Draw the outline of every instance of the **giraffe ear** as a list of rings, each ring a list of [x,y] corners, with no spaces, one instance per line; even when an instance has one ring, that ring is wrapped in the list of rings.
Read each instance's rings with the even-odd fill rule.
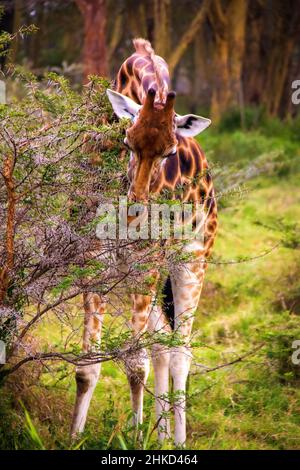
[[[182,116],[176,114],[175,120],[177,127],[176,134],[185,137],[193,137],[197,135],[207,128],[211,124],[211,120],[197,115],[189,114]]]
[[[137,104],[131,99],[117,92],[107,88],[107,95],[115,113],[119,118],[125,118],[133,120],[140,109],[141,105]]]

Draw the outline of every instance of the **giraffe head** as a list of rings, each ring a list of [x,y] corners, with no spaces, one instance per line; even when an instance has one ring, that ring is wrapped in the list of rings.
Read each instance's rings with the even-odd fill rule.
[[[190,114],[185,116],[180,116],[175,113],[174,106],[176,94],[171,90],[167,95],[165,104],[155,102],[156,91],[150,88],[142,105],[137,104],[131,99],[121,94],[111,90],[107,90],[107,94],[115,112],[119,118],[130,118],[133,124],[127,129],[124,141],[131,151],[131,158],[134,159],[134,168],[133,175],[128,195],[131,200],[140,201],[147,201],[149,194],[149,190],[151,179],[157,165],[164,159],[176,154],[177,150],[177,136],[191,137],[196,135],[201,132],[210,125],[211,120]]]

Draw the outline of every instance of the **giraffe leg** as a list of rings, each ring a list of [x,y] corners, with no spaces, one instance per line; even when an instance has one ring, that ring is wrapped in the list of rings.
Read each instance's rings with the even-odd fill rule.
[[[71,436],[74,437],[79,433],[83,432],[91,399],[99,377],[101,365],[101,363],[84,366],[78,366],[76,369],[76,377],[77,389],[76,400],[73,415],[71,430]],[[99,345],[101,338],[102,317],[105,308],[105,304],[97,294],[89,293],[84,295],[84,309],[85,313],[83,343],[83,351],[87,353],[93,350],[93,343],[97,343]]]
[[[153,344],[151,354],[154,371],[155,385],[155,401],[156,415],[158,426],[158,438],[161,443],[166,439],[170,437],[170,428],[169,411],[170,407],[169,400],[169,376],[170,356],[170,352],[169,348],[161,344]],[[159,306],[153,306],[150,311],[148,330],[152,333],[156,331],[163,332],[171,331]]]
[[[139,350],[131,354],[127,357],[125,362],[127,377],[130,385],[131,399],[133,411],[133,424],[136,426],[143,423],[143,403],[144,389],[149,373],[149,360],[147,352],[144,348]],[[135,338],[138,340],[141,334],[146,332],[149,313],[149,309],[151,301],[151,297],[149,296],[137,294],[132,294],[133,305],[132,326]]]
[[[189,263],[172,275],[172,287],[173,293],[175,314],[174,325],[175,331],[179,332],[185,344],[181,346],[175,347],[171,349],[170,370],[173,381],[173,389],[175,396],[174,400],[175,430],[175,445],[184,445],[186,440],[186,384],[191,362],[192,356],[189,345],[193,321],[193,317],[198,305],[204,276],[204,264],[196,261]]]

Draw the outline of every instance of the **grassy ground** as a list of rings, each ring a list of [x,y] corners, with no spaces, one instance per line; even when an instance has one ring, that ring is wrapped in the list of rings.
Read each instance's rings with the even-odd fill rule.
[[[268,127],[264,132],[253,131],[245,133],[239,131],[215,133],[209,132],[200,139],[210,161],[215,162],[216,182],[219,191],[231,185],[232,175],[238,172],[242,190],[220,199],[219,231],[215,249],[215,261],[210,265],[194,328],[194,341],[199,343],[194,349],[195,363],[213,367],[235,361],[233,364],[205,373],[199,365],[193,365],[189,383],[188,412],[188,449],[295,449],[300,447],[300,367],[291,364],[292,341],[300,338],[299,228],[294,223],[300,219],[300,197],[298,160],[300,155],[299,145],[286,131],[273,134]],[[0,448],[70,448],[67,436],[75,390],[73,377],[65,377],[69,369],[58,365],[54,373],[38,367],[24,369],[1,390],[0,423]],[[123,372],[115,364],[107,363],[102,366],[102,374],[93,399],[83,443],[78,446],[86,449],[129,448],[136,446],[130,430],[130,409],[129,392]],[[51,343],[59,339],[56,320],[49,320],[39,328],[40,338]],[[153,397],[146,393],[145,404],[146,425],[144,434],[149,435],[155,422]],[[146,448],[156,448],[155,431],[143,442]],[[26,419],[19,398],[23,400],[30,416]],[[152,374],[148,386],[153,387]]]

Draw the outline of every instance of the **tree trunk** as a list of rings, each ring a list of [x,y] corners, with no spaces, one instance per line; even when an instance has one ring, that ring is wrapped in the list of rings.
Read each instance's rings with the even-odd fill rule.
[[[168,57],[170,46],[170,16],[171,0],[154,0],[154,48],[156,53],[164,58]]]
[[[149,37],[148,24],[147,26],[148,20],[148,8],[146,11],[145,5],[142,1],[137,5],[136,0],[132,1],[132,0],[127,3],[126,20],[126,24],[133,37],[140,37],[145,38]],[[135,10],[135,14],[131,13]]]
[[[171,76],[172,75],[176,67],[182,56],[191,42],[192,42],[200,27],[204,21],[206,17],[208,9],[212,5],[212,0],[204,0],[200,9],[190,25],[180,40],[177,47],[174,50],[168,60],[168,63]]]
[[[119,10],[114,18],[114,24],[112,30],[111,37],[109,42],[108,55],[108,59],[110,62],[121,40],[123,31],[123,25],[124,11],[120,9]]]
[[[39,31],[29,36],[29,53],[30,61],[34,70],[40,66],[40,52],[45,45],[44,43],[47,36],[47,18],[45,12],[45,6],[44,2],[36,3],[35,10],[35,15],[33,19],[33,23],[37,25],[39,29]]]
[[[213,88],[211,106],[211,116],[214,122],[218,123],[223,113],[230,107],[237,106],[243,108],[243,96],[241,81],[245,45],[246,23],[248,0],[231,0],[225,10],[221,0],[214,0],[211,10],[209,12],[209,17],[215,41],[214,46],[213,60],[214,64],[214,71],[212,79]],[[241,117],[244,111],[241,108]]]
[[[275,3],[277,14],[274,18],[272,24],[272,35],[271,40],[272,47],[269,64],[267,71],[267,76],[265,80],[264,104],[269,115],[274,116],[279,114],[280,107],[284,91],[284,87],[287,77],[292,57],[292,52],[299,34],[299,10],[295,10],[292,3],[284,5],[278,0]]]
[[[210,11],[209,12],[209,19],[212,27],[214,38],[213,65],[212,89],[211,112],[212,121],[217,124],[220,120],[221,116],[226,109],[229,100],[230,92],[229,67],[229,45],[228,22],[227,14],[223,10],[221,0],[214,0]]]
[[[218,36],[215,43],[214,58],[215,67],[214,68],[213,89],[212,93],[211,110],[211,118],[215,124],[219,123],[221,117],[227,107],[230,95],[229,80],[228,57],[228,43],[227,39],[220,36]]]
[[[256,0],[250,3],[248,22],[247,47],[245,53],[245,75],[247,78],[247,85],[245,89],[245,99],[248,104],[258,105],[261,99],[261,95],[265,78],[264,69],[260,64],[266,61],[262,51],[262,39],[264,28],[264,3]]]
[[[240,100],[242,91],[241,84],[241,78],[243,63],[245,47],[246,20],[247,16],[248,0],[231,0],[228,7],[226,14],[229,20],[228,24],[229,32],[229,45],[230,49],[229,60],[230,89],[229,106],[235,106],[240,105]]]
[[[13,33],[15,33],[18,31],[22,24],[22,1],[20,0],[15,0],[14,3],[14,7],[13,28]],[[19,44],[19,37],[17,36],[13,42],[12,42],[10,50],[10,55],[9,60],[14,64],[16,63],[17,59]]]
[[[88,79],[88,75],[95,74],[93,75],[107,76],[108,74],[107,52],[106,39],[106,0],[75,0],[82,14],[84,23],[84,34],[83,57],[83,79],[85,83]]]
[[[210,81],[209,69],[207,57],[209,56],[209,52],[207,50],[207,43],[206,43],[202,28],[200,28],[194,40],[193,47],[193,63],[192,86],[192,92],[190,98],[190,109],[192,113],[197,114],[198,110],[198,105],[201,100],[202,105],[203,104],[208,107],[210,103],[210,93],[208,84]]]
[[[288,38],[285,42],[282,47],[281,58],[276,64],[276,71],[274,75],[273,90],[273,98],[270,102],[269,111],[272,116],[278,115],[285,82],[287,75],[289,67],[289,63],[294,44],[292,39]]]

